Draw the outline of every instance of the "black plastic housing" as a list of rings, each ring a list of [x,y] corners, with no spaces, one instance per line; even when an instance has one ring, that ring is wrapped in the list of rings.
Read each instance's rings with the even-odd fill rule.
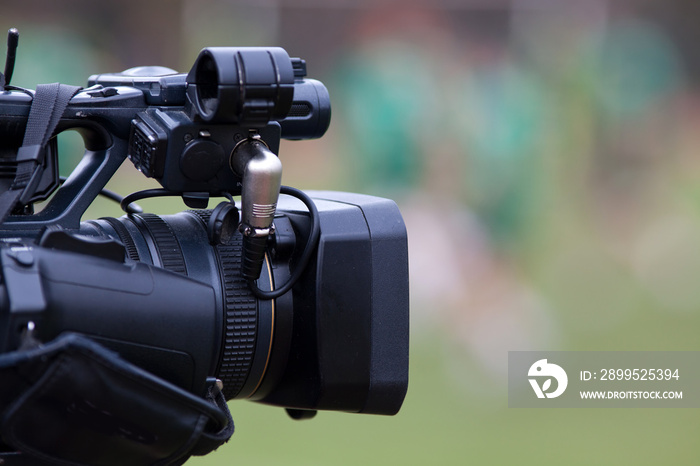
[[[281,197],[257,290],[281,290],[296,271],[304,271],[292,289],[273,300],[257,299],[241,271],[243,240],[235,225],[227,225],[227,240],[221,243],[210,211],[189,211],[167,216],[132,212],[126,217],[81,221],[83,214],[127,157],[147,176],[157,179],[167,193],[206,201],[209,196],[239,194],[241,179],[229,163],[237,143],[251,137],[260,138],[272,152],[278,153],[280,138],[299,139],[321,137],[330,123],[330,101],[323,83],[305,79],[305,63],[280,49],[215,48],[203,50],[188,76],[165,69],[144,68],[90,78],[95,85],[74,95],[60,119],[56,131],[77,130],[86,144],[82,160],[58,190],[55,140],[47,148],[45,178],[27,204],[17,207],[0,227],[0,352],[14,351],[31,336],[45,343],[68,331],[86,335],[140,367],[201,397],[220,380],[226,399],[244,398],[292,409],[299,419],[318,409],[394,415],[402,404],[408,384],[408,267],[406,230],[396,205],[389,200],[349,193],[311,192],[319,212],[320,236],[308,266],[299,267],[312,224],[307,208],[295,200]],[[0,91],[0,160],[9,173],[0,176],[0,187],[6,190],[14,180],[12,169],[32,104],[32,91]],[[33,214],[32,201],[50,196],[45,206]]]
[[[315,254],[293,291],[273,301],[255,299],[240,274],[241,240],[239,233],[230,244],[211,246],[206,228],[211,211],[190,211],[168,216],[137,214],[127,217],[84,222],[79,233],[56,229],[43,233],[39,245],[14,238],[0,240],[0,259],[4,281],[0,288],[0,352],[10,351],[20,344],[19,330],[34,322],[38,339],[49,342],[64,332],[77,332],[91,337],[142,368],[196,394],[203,395],[209,380],[222,379],[226,398],[246,398],[283,407],[307,410],[328,410],[395,415],[402,403],[408,384],[408,269],[406,228],[393,201],[363,195],[329,192],[310,192],[319,211],[322,234]],[[275,223],[278,230],[258,286],[269,291],[271,282],[279,286],[287,280],[310,230],[308,213],[300,202],[283,196]]]
[[[322,232],[315,261],[294,291],[295,306],[292,345],[294,351],[277,390],[261,400],[268,403],[301,409],[319,409],[381,414],[395,414],[403,403],[408,383],[409,310],[407,231],[394,201],[359,194],[331,192],[311,192],[321,216]],[[300,203],[286,198],[279,203],[297,229],[303,232],[307,225],[307,215]]]

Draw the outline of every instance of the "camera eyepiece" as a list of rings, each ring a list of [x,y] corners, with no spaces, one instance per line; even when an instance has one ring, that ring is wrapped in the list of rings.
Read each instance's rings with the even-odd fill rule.
[[[188,91],[188,98],[198,116],[204,121],[214,123],[233,123],[248,127],[263,127],[270,122],[284,119],[289,112],[293,101],[295,76],[292,61],[285,50],[281,48],[210,47],[202,50],[187,77]]]
[[[198,109],[201,117],[205,119],[212,118],[216,112],[218,105],[218,92],[219,82],[217,72],[216,63],[210,55],[206,54],[202,54],[201,58],[195,71],[195,77],[197,85],[196,90],[196,94],[198,98],[196,101],[199,105]]]

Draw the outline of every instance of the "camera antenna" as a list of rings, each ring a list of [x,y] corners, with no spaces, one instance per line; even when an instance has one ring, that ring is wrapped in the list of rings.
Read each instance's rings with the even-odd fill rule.
[[[10,83],[14,70],[16,55],[16,51],[18,47],[19,33],[15,27],[8,30],[7,47],[6,61],[5,63],[4,74],[0,73],[0,88],[5,89]]]

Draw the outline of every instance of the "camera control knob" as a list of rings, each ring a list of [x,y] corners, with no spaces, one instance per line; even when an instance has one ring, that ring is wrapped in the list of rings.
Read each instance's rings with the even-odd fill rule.
[[[118,90],[113,87],[105,87],[107,88],[99,87],[101,88],[96,88],[87,92],[88,95],[95,98],[99,97],[103,98],[107,97],[111,97],[119,94]]]

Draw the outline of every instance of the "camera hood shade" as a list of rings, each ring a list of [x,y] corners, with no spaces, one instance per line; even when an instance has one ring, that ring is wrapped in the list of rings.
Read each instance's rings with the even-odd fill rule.
[[[206,122],[217,123],[232,123],[250,127],[263,127],[270,122],[284,119],[290,111],[294,95],[294,72],[291,60],[285,50],[281,48],[210,47],[202,50],[187,77],[188,88],[187,95],[198,116]]]

